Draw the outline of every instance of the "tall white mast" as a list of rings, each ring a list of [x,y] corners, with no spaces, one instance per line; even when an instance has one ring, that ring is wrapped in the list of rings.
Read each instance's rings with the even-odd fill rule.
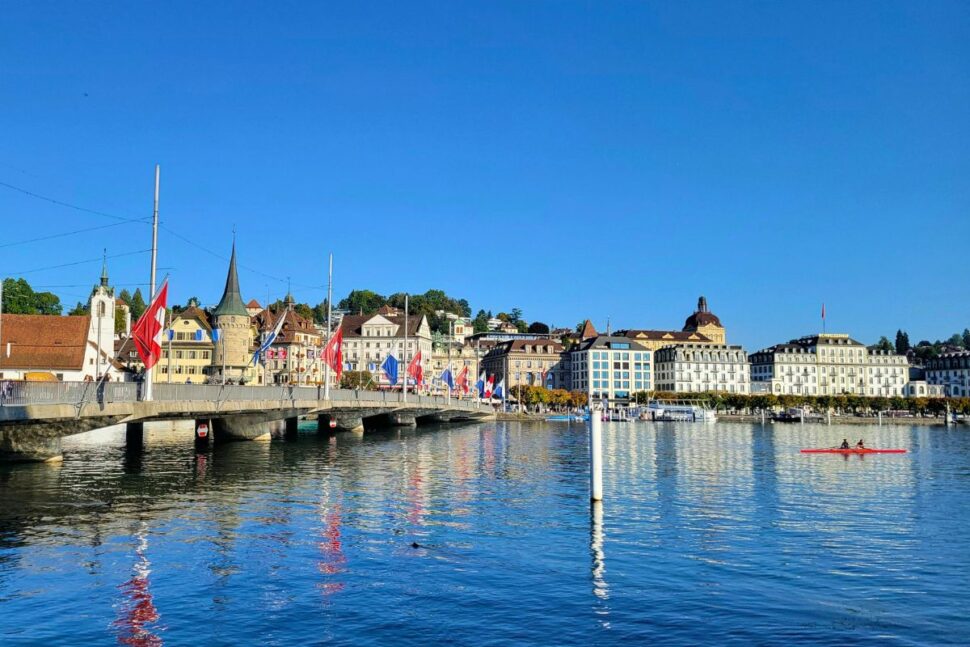
[[[158,227],[159,191],[160,166],[156,163],[155,173],[153,215],[150,281],[150,295],[149,304],[154,300],[156,288],[157,235]],[[144,375],[143,400],[147,401],[152,400],[153,392],[153,368],[146,368]]]
[[[330,340],[332,336],[332,284],[333,262],[333,255],[331,251],[329,255],[328,288],[327,297],[327,340],[325,350],[329,348]],[[330,400],[330,372],[331,370],[329,361],[324,361],[325,367],[325,381],[324,400]]]

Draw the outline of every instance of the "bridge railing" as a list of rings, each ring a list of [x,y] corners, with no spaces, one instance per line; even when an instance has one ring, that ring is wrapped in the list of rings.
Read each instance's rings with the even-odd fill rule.
[[[142,384],[132,382],[40,382],[0,381],[0,406],[23,406],[41,404],[66,404],[136,402],[140,399]],[[179,384],[155,383],[154,388],[154,399],[158,401],[210,401],[214,402],[235,401],[324,401],[324,387],[277,385],[264,386]],[[403,403],[401,392],[331,389],[330,401],[382,403],[392,406]],[[406,398],[409,404],[439,408],[448,407],[457,409],[474,410],[479,406],[472,400],[448,399],[444,396],[409,393]]]
[[[137,401],[140,393],[140,384],[129,382],[42,382],[0,381],[0,406],[24,406],[38,404],[66,404],[77,405],[87,402],[108,403]]]

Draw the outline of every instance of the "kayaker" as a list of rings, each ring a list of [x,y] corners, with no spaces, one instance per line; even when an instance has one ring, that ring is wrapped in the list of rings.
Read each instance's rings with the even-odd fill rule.
[[[850,449],[850,446],[847,440],[848,439],[843,439],[840,449]]]
[[[863,440],[864,439],[860,439],[856,445],[856,448],[859,449],[863,449],[865,448]]]

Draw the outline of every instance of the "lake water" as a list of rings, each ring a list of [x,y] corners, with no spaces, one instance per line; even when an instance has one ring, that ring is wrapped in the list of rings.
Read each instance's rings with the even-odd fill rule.
[[[671,644],[968,644],[970,637],[970,432],[967,428],[632,424],[604,424],[605,501],[592,510],[588,501],[587,430],[579,424],[490,423],[327,437],[307,431],[294,441],[235,443],[196,453],[189,430],[148,430],[143,451],[126,449],[123,429],[104,430],[66,439],[64,464],[0,467],[0,644],[282,645],[325,643],[354,645]],[[798,448],[835,445],[845,437],[875,446],[908,448],[906,455],[802,455]]]

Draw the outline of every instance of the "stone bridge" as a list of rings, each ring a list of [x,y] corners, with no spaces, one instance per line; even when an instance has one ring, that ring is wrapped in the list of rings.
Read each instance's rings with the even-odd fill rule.
[[[0,461],[32,461],[56,459],[61,457],[61,437],[117,424],[126,424],[129,437],[140,437],[145,422],[187,419],[211,431],[215,440],[269,440],[271,422],[285,420],[287,433],[295,433],[299,418],[315,417],[321,431],[363,431],[364,427],[407,426],[429,422],[455,422],[485,419],[494,416],[492,408],[475,400],[384,391],[331,390],[327,398],[323,387],[155,384],[152,401],[140,400],[140,385],[133,383],[94,383],[72,382],[42,383],[9,382],[0,384]]]

